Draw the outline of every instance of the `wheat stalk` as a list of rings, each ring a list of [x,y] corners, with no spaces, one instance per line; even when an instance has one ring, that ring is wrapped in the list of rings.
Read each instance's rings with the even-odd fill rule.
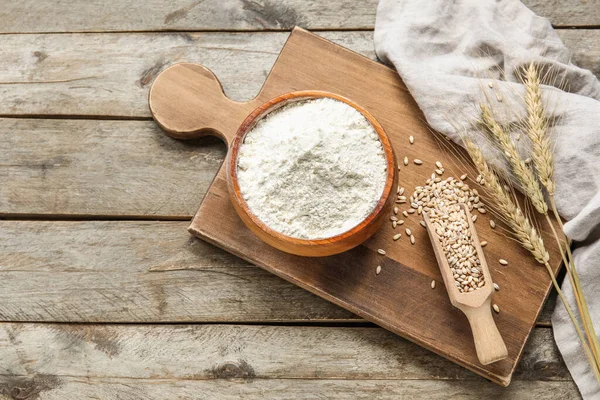
[[[492,134],[498,146],[511,167],[514,175],[520,183],[523,190],[538,212],[542,214],[547,214],[548,208],[540,185],[533,172],[521,158],[517,148],[510,136],[500,124],[495,119],[491,111],[487,106],[480,104],[482,121],[484,125]]]
[[[531,62],[524,70],[525,102],[527,113],[526,132],[532,144],[534,164],[541,182],[547,190],[549,194],[551,209],[563,233],[564,228],[556,207],[554,195],[555,188],[554,173],[554,162],[548,130],[548,121],[546,117],[545,106],[542,98],[541,83],[538,68]],[[551,221],[549,221],[551,227],[559,245],[568,275],[573,287],[575,298],[589,343],[597,364],[600,365],[600,346],[581,286],[571,250],[568,237],[564,234],[564,243],[569,260],[565,259],[561,243]]]
[[[465,137],[463,140],[465,147],[475,166],[486,182],[486,189],[490,194],[498,210],[503,215],[505,220],[512,230],[515,237],[523,247],[529,251],[537,261],[545,266],[555,288],[565,307],[578,335],[585,353],[589,360],[596,378],[600,383],[600,370],[594,356],[586,340],[577,320],[560,287],[549,264],[549,254],[544,245],[543,240],[529,219],[514,202],[512,197],[505,189],[494,172],[488,165],[480,148],[469,139]]]
[[[542,185],[547,189],[549,194],[553,195],[555,190],[554,175],[554,162],[551,143],[547,134],[548,124],[542,98],[540,77],[537,69],[532,62],[524,69],[525,103],[527,109],[526,130],[532,145],[533,151],[532,159]]]
[[[489,167],[479,147],[473,143],[470,139],[466,138],[463,140],[468,153],[472,159],[478,171],[485,180],[486,189],[490,192],[498,209],[514,232],[516,238],[534,257],[538,262],[543,264],[549,261],[549,254],[546,250],[543,241],[530,221],[515,203],[512,198],[504,189],[497,176]]]

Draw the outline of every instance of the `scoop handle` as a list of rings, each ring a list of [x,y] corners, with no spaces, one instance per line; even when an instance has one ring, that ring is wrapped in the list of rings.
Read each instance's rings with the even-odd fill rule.
[[[462,310],[468,319],[473,335],[477,356],[481,364],[486,365],[503,359],[508,356],[508,351],[494,320],[492,314],[490,301],[488,300],[478,308],[463,307]]]

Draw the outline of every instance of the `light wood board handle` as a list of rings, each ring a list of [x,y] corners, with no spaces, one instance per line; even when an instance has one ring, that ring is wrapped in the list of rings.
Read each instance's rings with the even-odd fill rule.
[[[149,95],[149,105],[153,117],[169,136],[179,139],[191,139],[206,135],[220,136],[229,144],[241,123],[261,102],[256,98],[248,102],[234,102],[224,94],[220,83],[216,76],[208,69],[201,65],[189,63],[179,63],[168,68],[159,74],[153,83]]]
[[[486,365],[506,358],[508,354],[507,349],[493,318],[490,303],[490,301],[486,301],[481,307],[475,308],[463,308],[461,309],[467,317],[472,330],[477,356],[481,364]]]

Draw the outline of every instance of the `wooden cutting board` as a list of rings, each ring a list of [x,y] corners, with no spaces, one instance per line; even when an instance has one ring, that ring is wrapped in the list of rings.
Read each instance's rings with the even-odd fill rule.
[[[481,240],[489,241],[485,251],[492,277],[501,289],[493,295],[493,300],[502,310],[494,318],[508,348],[508,359],[485,366],[478,363],[470,329],[465,316],[450,305],[426,230],[419,225],[419,216],[410,216],[404,226],[394,229],[388,222],[370,239],[361,246],[340,255],[320,258],[305,258],[280,252],[263,243],[244,226],[229,201],[223,166],[214,180],[189,228],[191,233],[271,272],[397,334],[417,343],[501,385],[508,385],[527,339],[551,287],[551,282],[544,268],[540,266],[515,242],[506,236],[501,224],[493,231],[489,225],[489,214],[479,216],[476,224]],[[453,163],[452,156],[441,150],[424,122],[423,116],[396,71],[296,27],[292,32],[258,96],[247,103],[234,102],[225,97],[217,78],[206,68],[193,64],[178,64],[166,70],[156,80],[150,93],[150,105],[155,119],[171,136],[184,139],[210,134],[220,135],[229,143],[243,119],[256,107],[275,96],[294,90],[326,90],[346,96],[364,107],[376,117],[390,137],[401,166],[399,181],[409,194],[432,174],[438,159],[446,166],[445,176],[461,174],[465,171]],[[560,264],[557,250],[542,224],[545,239],[556,272]],[[402,166],[403,157],[423,159],[423,165]],[[417,243],[411,245],[403,231],[408,226],[413,232]],[[509,260],[508,267],[498,264],[500,257]],[[402,232],[402,239],[392,241],[393,234]],[[385,257],[376,253],[379,248],[387,250]],[[415,144],[409,144],[408,135],[414,135]],[[431,289],[431,280],[437,281],[436,289]],[[383,268],[378,276],[375,271],[379,264]],[[477,187],[475,182],[468,180],[470,186]]]

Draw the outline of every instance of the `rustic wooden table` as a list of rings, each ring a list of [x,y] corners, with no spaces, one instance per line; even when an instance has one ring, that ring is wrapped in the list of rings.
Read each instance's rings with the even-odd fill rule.
[[[215,71],[231,99],[247,100],[257,92],[290,31],[297,24],[374,59],[372,36],[377,1],[326,0],[226,0],[68,1],[4,1],[0,10],[0,132],[0,394],[9,399],[320,398],[495,398],[566,399],[580,396],[554,344],[549,319],[551,306],[542,314],[510,388],[499,387],[455,365],[212,246],[192,238],[185,230],[226,152],[219,140],[208,138],[185,144],[166,137],[151,119],[147,104],[148,89],[154,77],[167,65],[181,61],[200,62]],[[600,75],[600,0],[527,0],[527,4],[539,14],[550,19],[573,54],[574,62]]]

